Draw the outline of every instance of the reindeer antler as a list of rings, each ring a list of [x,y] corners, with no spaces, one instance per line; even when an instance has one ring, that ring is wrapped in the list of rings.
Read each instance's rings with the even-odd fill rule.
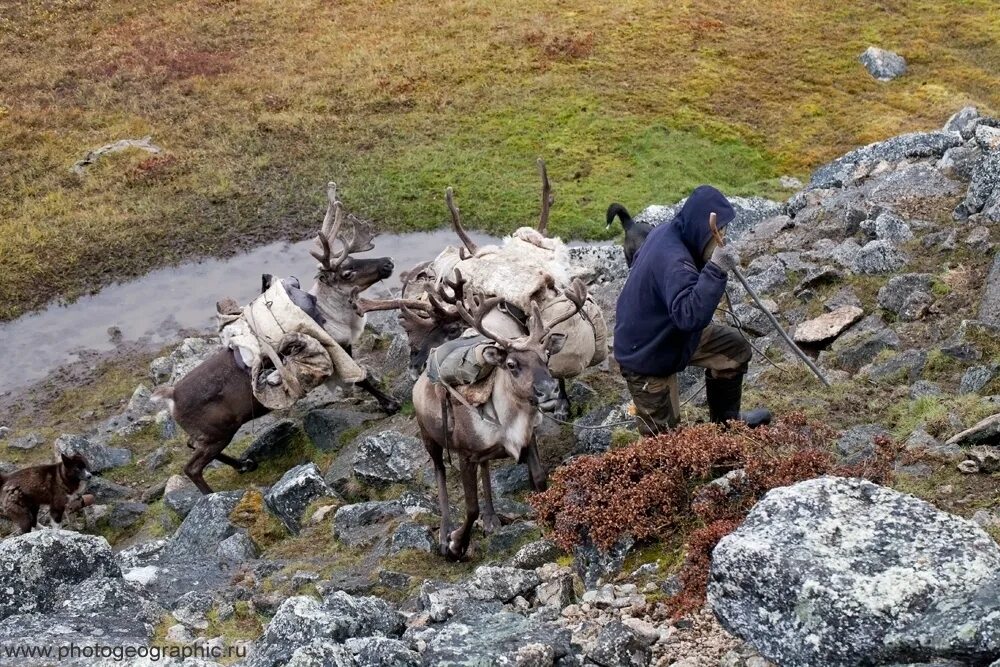
[[[550,209],[555,199],[548,177],[545,163],[542,158],[538,158],[537,162],[542,181],[541,210],[540,218],[537,230],[544,235],[547,235],[547,229]]]
[[[468,234],[462,225],[460,213],[460,209],[454,203],[452,187],[446,188],[446,202],[451,214],[453,228],[465,247],[471,255],[477,252],[478,247]],[[467,257],[460,255],[462,259],[467,259]]]
[[[493,334],[484,327],[482,321],[485,316],[502,301],[502,297],[496,297],[486,298],[481,294],[472,295],[469,299],[472,303],[471,311],[466,305],[465,285],[466,281],[460,271],[456,269],[454,273],[454,280],[444,279],[435,292],[428,292],[428,296],[434,308],[443,313],[450,314],[444,303],[453,304],[454,312],[471,327],[487,338],[491,339],[501,347],[508,348],[513,345],[513,341],[505,337]],[[450,289],[452,294],[448,294],[444,288]]]
[[[418,300],[410,299],[369,299],[358,296],[359,290],[356,288],[352,293],[351,302],[356,312],[360,315],[370,312],[387,310],[402,309],[414,314],[412,309],[417,309],[425,311],[430,311],[432,307],[429,303]]]
[[[343,210],[341,202],[337,198],[337,184],[331,180],[327,185],[328,207],[320,231],[317,236],[321,251],[310,250],[310,254],[320,263],[321,267],[328,270],[334,267],[330,264],[332,240],[336,238],[343,221]]]

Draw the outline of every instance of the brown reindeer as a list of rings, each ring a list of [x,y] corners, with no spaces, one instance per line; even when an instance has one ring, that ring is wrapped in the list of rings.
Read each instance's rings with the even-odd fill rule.
[[[154,393],[154,400],[166,402],[175,420],[189,436],[188,446],[195,451],[183,470],[203,493],[212,493],[204,479],[203,470],[214,458],[242,473],[257,468],[256,461],[231,457],[222,453],[242,425],[269,412],[254,396],[249,372],[236,358],[237,352],[226,349],[215,353],[181,379],[172,387],[160,387]],[[319,249],[310,252],[319,262],[316,282],[310,291],[324,319],[323,328],[348,352],[363,330],[366,311],[390,306],[385,303],[358,299],[358,292],[391,275],[393,264],[390,258],[357,259],[350,255],[372,249],[374,235],[370,224],[350,216],[345,224],[342,206],[336,196],[336,186],[332,182],[328,186],[328,208],[318,237]],[[374,395],[384,410],[391,413],[399,410],[400,403],[383,392],[367,377],[357,385]],[[332,248],[338,240],[343,248],[335,253]]]
[[[413,404],[422,439],[435,468],[441,518],[439,539],[441,554],[450,559],[461,559],[468,549],[473,524],[480,515],[477,472],[482,482],[484,505],[482,513],[484,528],[488,533],[500,525],[493,504],[489,470],[490,460],[510,457],[528,465],[532,487],[536,490],[545,489],[546,477],[538,452],[535,431],[542,419],[541,411],[552,410],[559,402],[559,385],[547,368],[547,357],[558,352],[565,341],[563,334],[551,333],[551,327],[576,314],[586,300],[586,288],[577,280],[567,294],[578,308],[545,327],[537,304],[530,315],[528,336],[512,340],[492,333],[483,326],[483,317],[499,302],[498,298],[472,297],[472,312],[465,303],[464,281],[458,272],[455,281],[445,281],[451,295],[443,288],[430,298],[437,308],[449,310],[441,301],[451,304],[463,321],[492,342],[483,351],[484,361],[493,367],[489,397],[480,408],[452,400],[449,388],[430,380],[426,371],[420,376],[413,390]],[[451,532],[444,455],[446,451],[457,453],[460,463],[466,510],[465,520],[460,528]]]

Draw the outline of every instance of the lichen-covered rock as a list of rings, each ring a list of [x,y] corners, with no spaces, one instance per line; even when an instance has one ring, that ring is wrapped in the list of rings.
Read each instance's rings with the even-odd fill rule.
[[[350,546],[357,546],[369,544],[386,533],[385,523],[406,514],[403,504],[396,500],[388,501],[371,501],[344,506],[338,509],[334,517],[333,533],[335,538]]]
[[[558,559],[562,554],[562,550],[551,541],[544,539],[531,542],[523,546],[509,559],[508,566],[517,568],[531,570]]]
[[[866,274],[878,274],[896,271],[903,267],[907,261],[907,256],[891,242],[886,240],[874,240],[861,247],[854,259],[853,268],[857,273]]]
[[[433,535],[428,527],[414,522],[404,521],[398,525],[391,537],[389,551],[393,553],[406,550],[414,550],[427,553],[434,552],[437,546]]]
[[[980,117],[978,109],[974,106],[966,106],[961,109],[950,117],[941,130],[948,132],[957,132],[961,135],[963,139],[968,140],[974,136],[975,129]]]
[[[357,667],[353,657],[345,646],[322,640],[318,640],[295,649],[285,667]]]
[[[1000,326],[1000,251],[995,256],[989,273],[985,282],[982,300],[979,311],[979,316],[980,320],[994,326]]]
[[[950,148],[960,145],[963,141],[959,133],[951,132],[938,131],[904,134],[858,148],[815,170],[811,177],[810,188],[837,188],[854,181],[853,173],[858,166],[868,169],[882,161],[891,164],[898,163],[908,158],[939,158]]]
[[[928,661],[931,657],[963,659],[986,664],[1000,652],[1000,548],[978,525],[938,510],[924,501],[863,480],[825,477],[770,491],[751,511],[744,523],[733,533],[722,539],[713,552],[707,601],[725,628],[754,646],[765,657],[777,663],[805,667],[832,667]]]
[[[128,449],[108,446],[93,442],[84,436],[63,434],[55,442],[58,453],[70,455],[74,453],[80,454],[87,460],[90,471],[96,473],[127,465],[131,462],[131,453]]]
[[[245,530],[238,530],[231,535],[220,542],[216,554],[220,561],[231,563],[240,563],[256,559],[258,556],[258,548]]]
[[[186,476],[178,475],[173,475],[167,480],[163,494],[164,504],[176,513],[182,518],[186,517],[203,495]]]
[[[401,434],[395,431],[384,431],[361,439],[354,460],[353,472],[361,481],[378,486],[412,482],[418,478],[428,458],[425,448],[419,439]]]
[[[384,601],[373,597],[356,597],[339,590],[320,601],[312,597],[302,596],[291,597],[283,602],[266,628],[262,637],[255,643],[243,664],[247,667],[277,667],[284,664],[296,649],[318,642],[341,643],[350,638],[367,637],[378,635],[399,637],[404,628],[403,616]]]
[[[473,598],[484,600],[497,600],[504,603],[509,602],[518,596],[528,596],[541,582],[537,574],[533,571],[510,567],[500,567],[482,566],[477,568],[472,578],[467,585]]]
[[[846,464],[853,465],[873,457],[875,453],[874,441],[879,437],[889,437],[890,433],[877,424],[867,424],[852,427],[843,432],[837,441],[836,446],[838,453],[843,457]]]
[[[229,515],[244,493],[240,491],[227,491],[202,496],[188,514],[164,548],[164,555],[171,560],[195,560],[204,559],[207,554],[214,554],[221,542],[235,532],[236,528],[229,519]]]
[[[883,361],[873,363],[861,368],[861,372],[876,380],[895,380],[904,379],[908,382],[913,382],[917,380],[925,367],[927,361],[928,353],[923,350],[913,349],[900,352]]]
[[[573,434],[576,445],[573,449],[573,454],[596,454],[605,452],[610,449],[615,424],[628,420],[625,404],[621,405],[602,408],[593,411],[578,418],[573,424]]]
[[[265,501],[268,507],[291,532],[297,533],[301,526],[302,515],[308,505],[314,501],[324,497],[336,497],[336,495],[325,482],[316,465],[310,462],[288,470],[269,490],[265,496]]]
[[[604,667],[644,667],[649,664],[652,654],[648,643],[641,638],[636,632],[618,620],[614,620],[601,630],[595,646],[587,654],[587,659],[594,664]]]
[[[518,614],[502,611],[498,612],[482,611],[453,618],[447,623],[430,639],[422,655],[424,665],[447,665],[453,667],[478,667],[482,665],[517,664],[517,656],[526,647],[537,645],[550,647],[552,664],[558,664],[558,660],[572,653],[570,630],[550,624],[530,620]]]
[[[997,369],[992,366],[974,366],[967,369],[961,378],[959,390],[960,393],[978,393],[997,375]]]
[[[974,170],[964,200],[955,208],[954,215],[955,219],[965,219],[973,214],[981,212],[995,204],[1000,193],[1000,154],[1000,150],[993,150],[987,152]],[[997,221],[991,213],[988,218]]]
[[[869,46],[858,58],[872,76],[879,81],[886,82],[897,78],[905,74],[907,70],[906,60],[896,53],[873,46]]]
[[[636,542],[630,537],[623,537],[608,550],[599,549],[590,542],[574,547],[573,558],[573,567],[588,589],[595,587],[599,580],[617,572],[621,569],[627,556]]]
[[[400,640],[386,637],[361,637],[347,639],[344,646],[352,653],[357,667],[419,667],[421,663],[420,655]]]
[[[42,530],[6,539],[0,542],[0,592],[0,619],[16,614],[28,614],[52,611],[66,599],[60,586],[73,586],[93,577],[121,578],[121,571],[107,541],[102,537],[61,530]]]

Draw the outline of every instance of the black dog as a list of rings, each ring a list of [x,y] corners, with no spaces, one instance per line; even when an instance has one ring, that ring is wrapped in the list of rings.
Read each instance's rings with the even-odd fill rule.
[[[609,206],[606,216],[606,228],[610,228],[615,218],[619,218],[625,234],[625,239],[623,245],[627,266],[631,267],[636,254],[653,228],[649,223],[634,221],[624,206],[618,203],[614,203]]]
[[[37,523],[38,511],[43,504],[49,507],[52,527],[58,528],[67,509],[72,511],[93,502],[93,496],[77,496],[84,482],[91,477],[87,462],[79,453],[70,455],[62,454],[58,463],[29,467],[7,475],[0,475],[0,512],[16,525],[17,534],[28,533]]]

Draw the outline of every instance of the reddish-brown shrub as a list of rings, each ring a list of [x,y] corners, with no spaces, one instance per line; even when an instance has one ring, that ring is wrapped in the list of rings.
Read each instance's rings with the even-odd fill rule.
[[[751,508],[768,490],[827,474],[862,477],[880,483],[888,480],[897,447],[886,439],[877,441],[875,459],[857,466],[837,465],[831,446],[836,432],[824,424],[807,421],[801,414],[789,414],[772,425],[751,430],[741,423],[722,428],[711,423],[689,426],[600,455],[584,456],[554,471],[548,490],[531,498],[541,521],[551,529],[551,538],[566,551],[589,541],[600,548],[608,548],[625,536],[641,541],[665,537],[697,520],[708,527],[692,532],[688,558],[681,575],[685,590],[678,599],[686,606],[703,599],[711,548],[739,524]],[[728,490],[708,482],[739,468],[743,474],[730,476]]]

